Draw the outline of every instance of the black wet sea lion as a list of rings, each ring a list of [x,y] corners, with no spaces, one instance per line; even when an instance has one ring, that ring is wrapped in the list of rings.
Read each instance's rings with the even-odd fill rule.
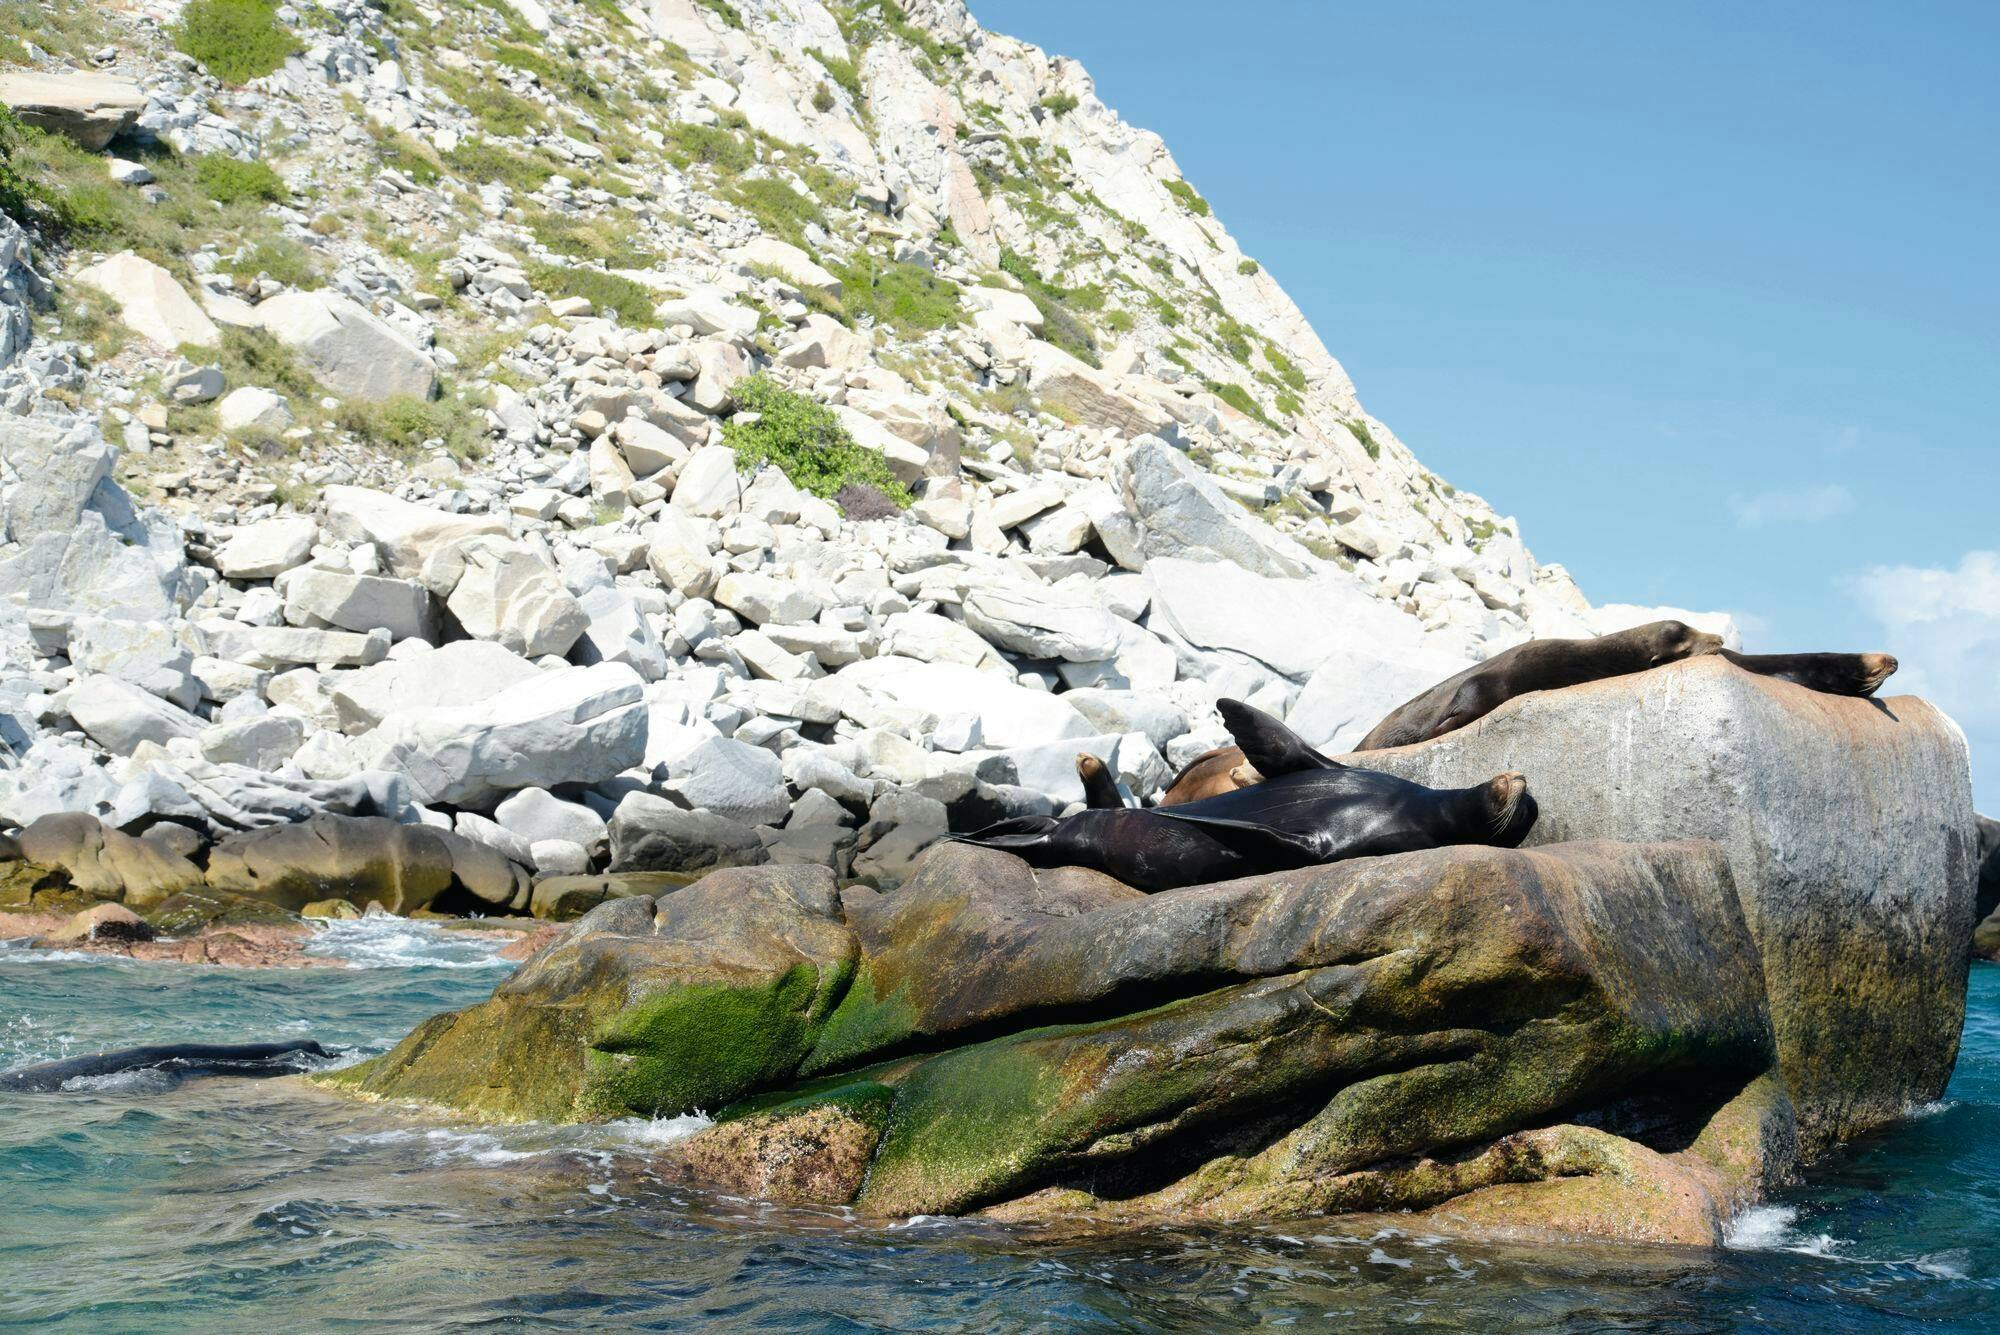
[[[337,1055],[313,1040],[284,1042],[248,1044],[176,1044],[147,1046],[89,1054],[0,1073],[0,1092],[57,1092],[70,1080],[154,1070],[174,1078],[194,1076],[233,1076],[256,1078],[288,1075],[316,1069],[321,1061]]]
[[[1240,702],[1224,700],[1217,705],[1237,744],[1266,779],[1261,784],[1167,809],[1090,808],[1066,817],[1029,817],[1005,822],[959,838],[964,842],[1011,852],[1037,867],[1083,866],[1104,872],[1135,888],[1156,891],[1344,860],[1458,844],[1519,845],[1537,816],[1523,776],[1508,773],[1467,789],[1433,789],[1398,777],[1340,764],[1313,749],[1282,723]]]
[[[1394,710],[1375,726],[1355,749],[1362,751],[1405,745],[1437,737],[1467,725],[1521,694],[1570,686],[1643,671],[1667,663],[1723,651],[1722,639],[1675,621],[1658,621],[1596,638],[1531,640],[1509,648],[1440,682]]]

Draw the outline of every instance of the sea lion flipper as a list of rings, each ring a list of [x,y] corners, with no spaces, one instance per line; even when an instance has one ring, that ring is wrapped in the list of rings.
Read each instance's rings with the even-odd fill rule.
[[[1160,809],[1159,815],[1199,827],[1204,833],[1260,866],[1277,868],[1315,864],[1325,860],[1326,852],[1318,841],[1254,822],[1199,815],[1186,815],[1174,810]]]
[[[1043,846],[1059,825],[1058,819],[1050,816],[1023,816],[1001,821],[972,832],[947,836],[948,841],[972,844],[984,847],[1015,851]]]
[[[1077,771],[1084,790],[1086,806],[1095,809],[1122,809],[1127,805],[1108,767],[1101,758],[1087,752],[1079,754],[1076,759]]]
[[[1234,699],[1221,699],[1216,706],[1225,726],[1249,763],[1267,779],[1284,774],[1308,770],[1340,769],[1344,768],[1309,745],[1295,732],[1267,713]]]

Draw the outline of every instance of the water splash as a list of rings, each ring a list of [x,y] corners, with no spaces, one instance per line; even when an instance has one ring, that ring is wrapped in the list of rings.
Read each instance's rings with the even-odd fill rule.
[[[315,926],[313,939],[303,948],[306,954],[342,960],[356,968],[404,968],[477,969],[512,968],[512,962],[498,957],[511,940],[494,934],[448,929],[436,923],[412,920],[387,914],[373,913],[358,919],[334,920]]]

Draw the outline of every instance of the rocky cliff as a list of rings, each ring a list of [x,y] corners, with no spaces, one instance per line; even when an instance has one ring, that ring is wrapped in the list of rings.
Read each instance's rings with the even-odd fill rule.
[[[1592,611],[1560,569],[1537,564],[1509,520],[1428,472],[1377,418],[1271,275],[1241,251],[1157,137],[1122,123],[1076,64],[987,31],[950,0],[651,4],[193,1],[10,10],[0,29],[0,97],[20,120],[1,129],[0,322],[0,827],[78,811],[135,835],[166,821],[207,839],[319,815],[374,815],[450,828],[542,876],[699,869],[720,862],[810,860],[889,885],[940,830],[1075,800],[1074,755],[1093,751],[1141,796],[1221,735],[1211,703],[1230,693],[1284,715],[1317,742],[1350,740],[1389,705],[1463,663],[1533,634],[1582,633],[1637,610]]]

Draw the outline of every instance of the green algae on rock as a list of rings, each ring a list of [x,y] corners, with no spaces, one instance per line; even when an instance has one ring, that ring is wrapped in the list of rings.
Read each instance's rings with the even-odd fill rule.
[[[689,1178],[891,1216],[990,1209],[1003,1214],[1203,1217],[1434,1204],[1469,1190],[1607,1164],[1683,1151],[1773,1065],[1760,971],[1722,854],[1710,844],[1573,844],[1535,852],[1453,847],[1145,896],[1093,872],[1036,872],[1004,853],[944,845],[900,892],[838,889],[824,868],[770,867],[719,872],[670,897],[617,899],[584,916],[484,1004],[427,1022],[387,1056],[327,1079],[372,1096],[419,1099],[487,1117],[570,1119],[710,1111],[722,1120],[666,1155]]]

